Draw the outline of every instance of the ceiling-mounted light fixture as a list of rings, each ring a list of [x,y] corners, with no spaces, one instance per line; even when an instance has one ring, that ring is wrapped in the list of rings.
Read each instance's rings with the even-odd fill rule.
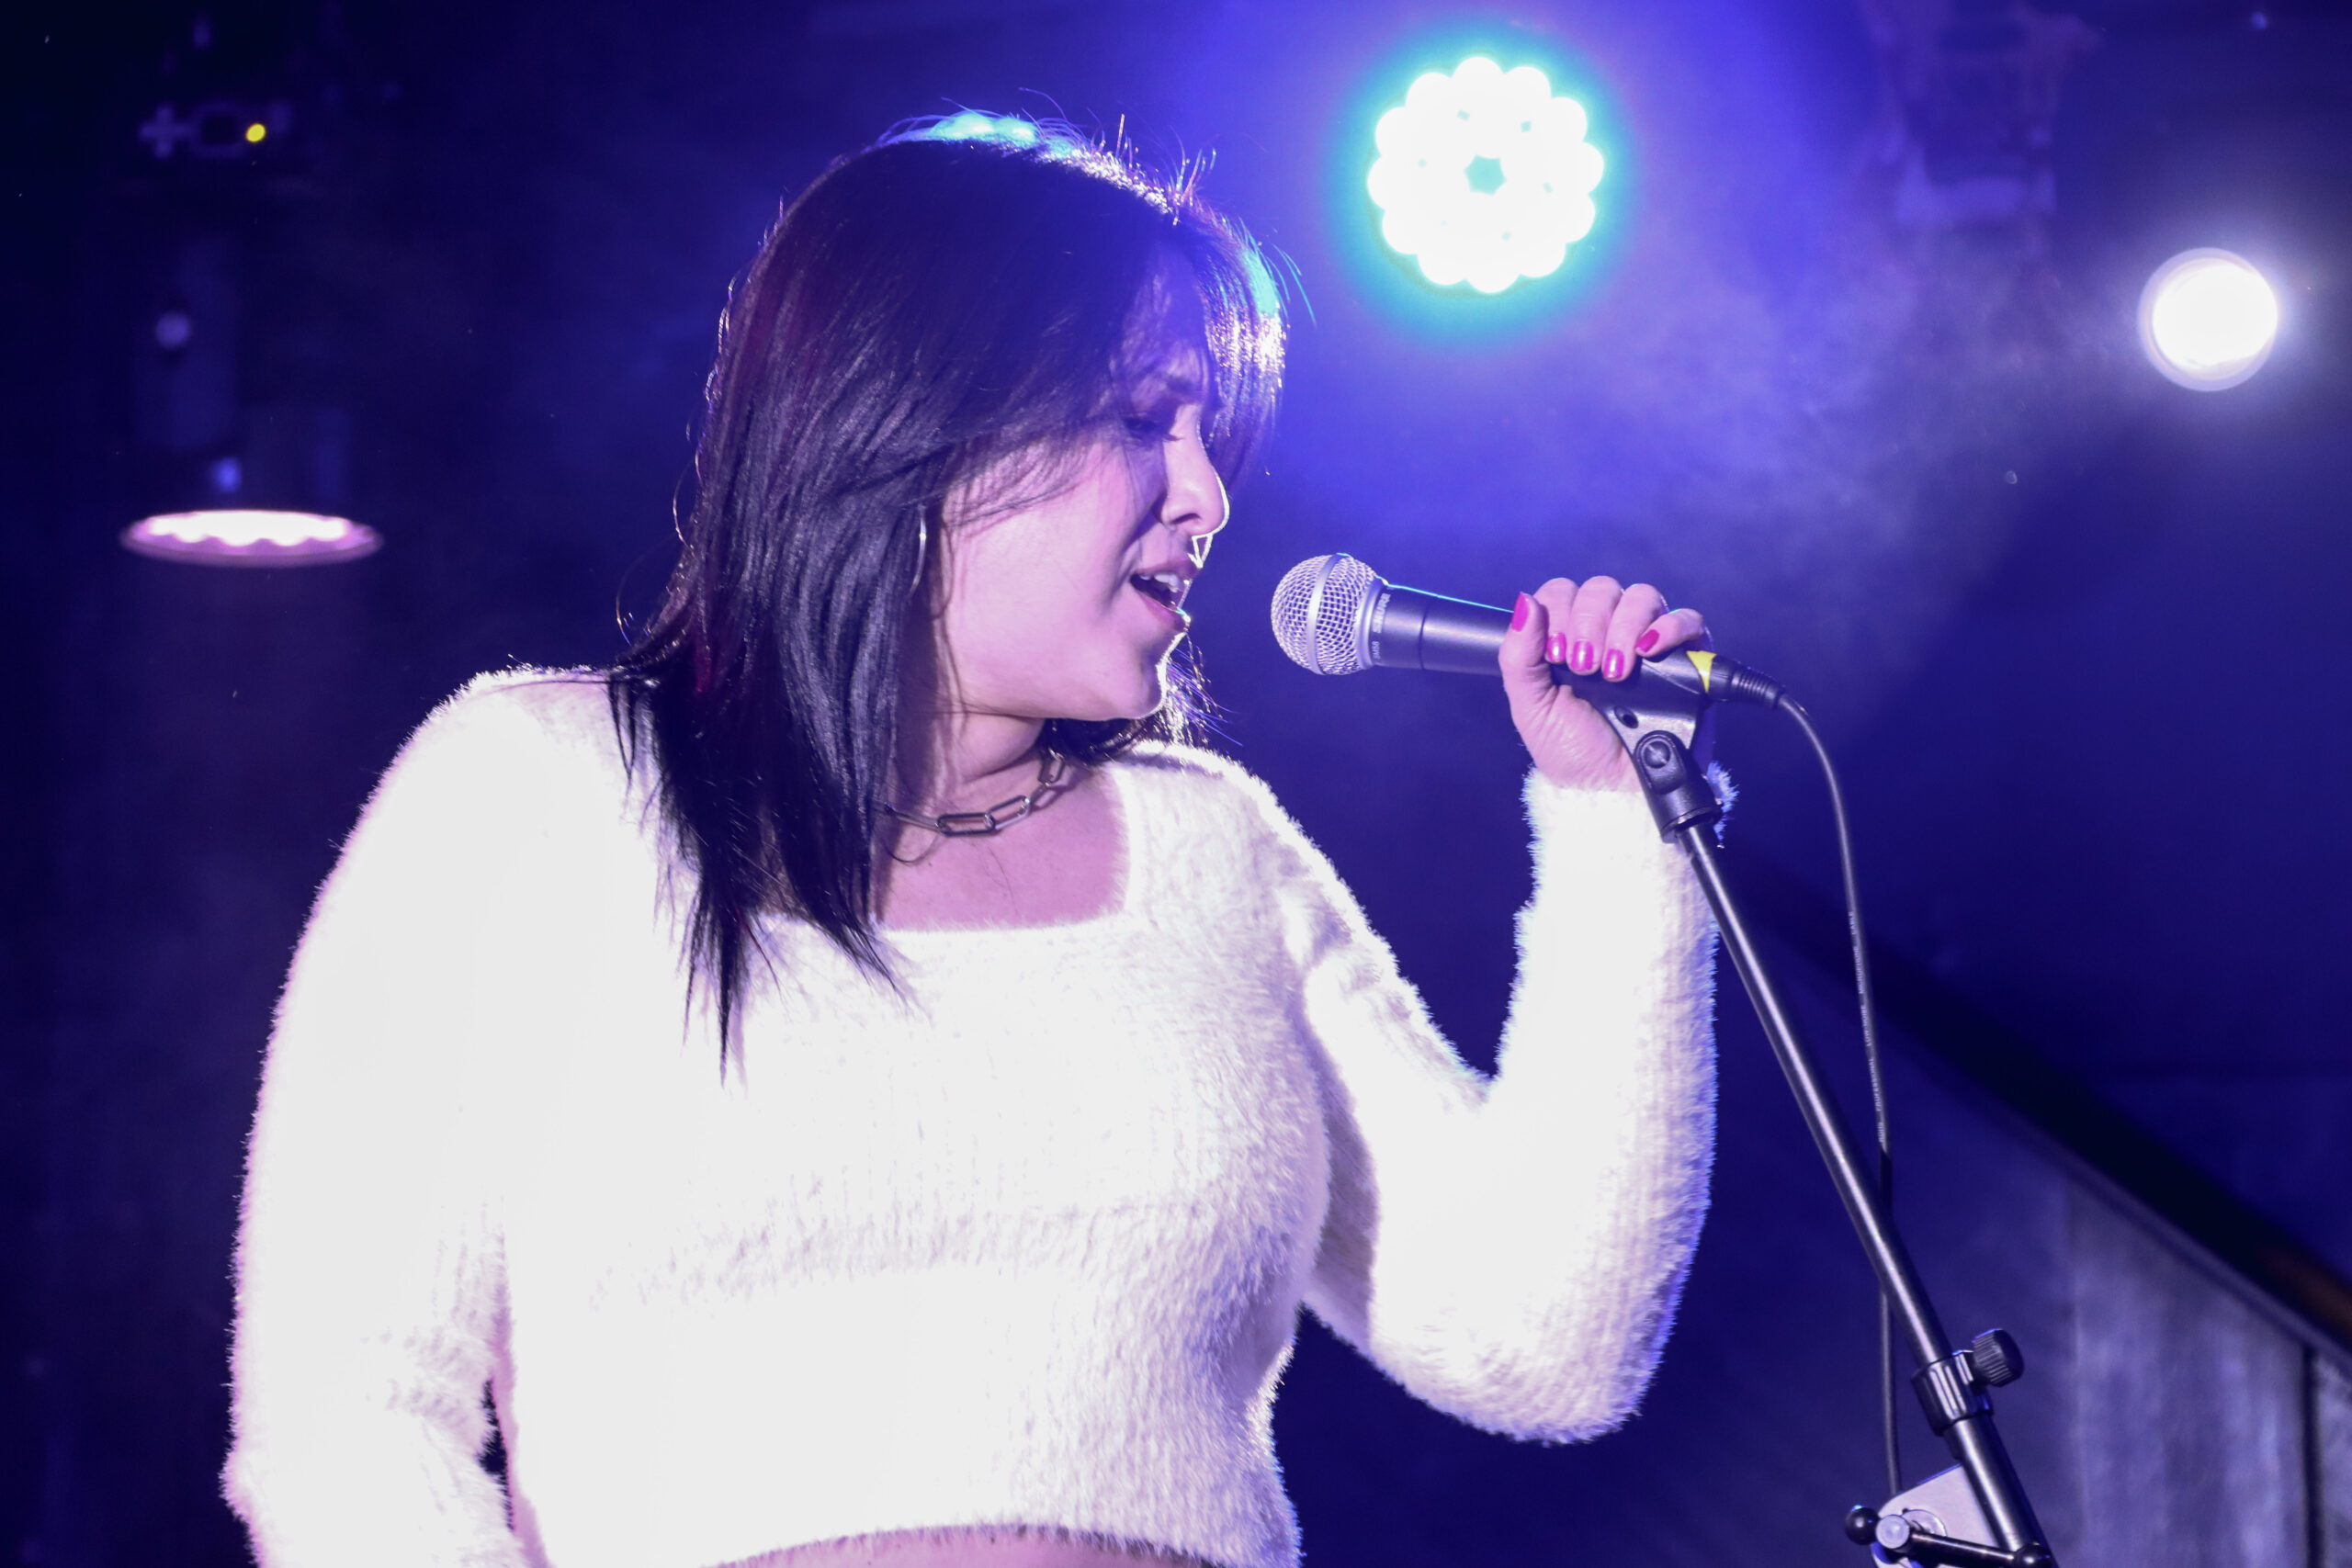
[[[199,565],[242,567],[291,567],[322,565],[361,558],[380,548],[381,538],[374,530],[345,518],[310,513],[250,509],[220,509],[151,516],[133,525],[121,535],[124,546],[134,552],[154,558]]]

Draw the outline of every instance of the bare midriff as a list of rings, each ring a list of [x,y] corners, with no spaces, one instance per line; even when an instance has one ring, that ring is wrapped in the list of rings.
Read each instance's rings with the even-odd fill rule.
[[[1109,1544],[1053,1530],[1020,1529],[977,1529],[967,1530],[887,1533],[797,1546],[729,1564],[726,1568],[1209,1568],[1200,1560],[1146,1547]]]

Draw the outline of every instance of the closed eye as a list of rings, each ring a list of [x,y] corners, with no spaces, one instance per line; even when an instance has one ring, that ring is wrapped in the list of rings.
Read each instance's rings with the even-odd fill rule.
[[[1137,414],[1126,417],[1123,423],[1127,434],[1141,444],[1172,439],[1174,434],[1174,421],[1170,417]]]

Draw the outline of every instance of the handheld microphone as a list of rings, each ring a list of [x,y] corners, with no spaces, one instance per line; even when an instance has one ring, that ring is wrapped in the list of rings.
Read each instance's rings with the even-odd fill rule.
[[[1388,583],[1358,559],[1337,552],[1302,561],[1284,576],[1272,596],[1272,617],[1275,638],[1292,660],[1318,674],[1344,675],[1378,666],[1498,677],[1497,654],[1512,618],[1509,610]],[[1693,711],[1718,700],[1776,705],[1783,695],[1781,683],[1727,658],[1703,650],[1677,649],[1657,657],[1637,659],[1628,680],[1611,682],[1555,666],[1555,679],[1598,705],[1611,699],[1645,709],[1654,705]]]

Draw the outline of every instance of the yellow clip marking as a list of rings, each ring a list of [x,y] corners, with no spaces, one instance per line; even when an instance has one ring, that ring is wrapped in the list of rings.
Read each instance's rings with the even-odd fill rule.
[[[1712,664],[1715,656],[1713,652],[1704,650],[1690,650],[1688,654],[1690,660],[1698,671],[1703,691],[1711,692]]]

